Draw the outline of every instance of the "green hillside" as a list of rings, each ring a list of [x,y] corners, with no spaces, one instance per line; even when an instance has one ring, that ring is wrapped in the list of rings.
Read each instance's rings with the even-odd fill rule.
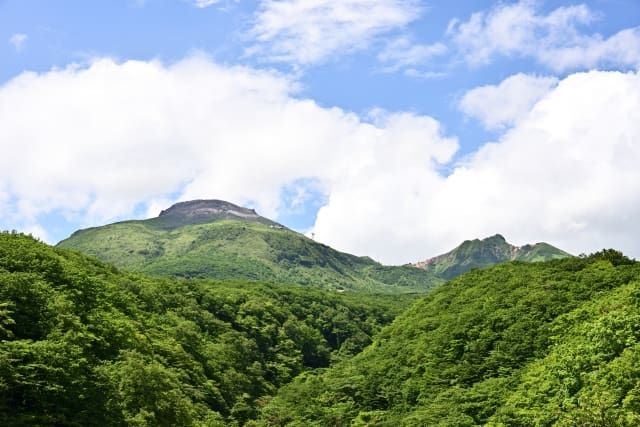
[[[220,201],[193,201],[175,205],[162,213],[159,217],[147,220],[129,221],[79,231],[60,243],[59,247],[75,249],[127,270],[153,275],[263,281],[309,285],[330,289],[359,290],[380,293],[424,292],[445,281],[426,271],[410,266],[384,266],[366,257],[359,257],[337,251],[258,215],[253,211]]]
[[[509,261],[516,261],[537,262],[570,257],[571,255],[546,243],[529,244],[519,247],[509,244],[502,235],[498,234],[482,240],[467,240],[451,251],[442,255],[414,264],[416,266],[424,269],[443,279],[448,280],[465,273],[475,268],[483,268]]]
[[[413,297],[342,294],[292,285],[282,286],[254,283],[153,278],[122,272],[76,252],[50,247],[23,235],[0,233],[0,419],[3,426],[238,426],[256,415],[258,404],[298,374],[350,357],[371,342],[371,337],[408,305]]]
[[[375,338],[373,344],[358,355],[319,374],[304,374],[285,387],[262,410],[259,425],[282,426],[560,426],[636,426],[640,424],[640,265],[610,249],[586,258],[572,258],[541,263],[514,262],[468,273],[438,288],[415,304]]]

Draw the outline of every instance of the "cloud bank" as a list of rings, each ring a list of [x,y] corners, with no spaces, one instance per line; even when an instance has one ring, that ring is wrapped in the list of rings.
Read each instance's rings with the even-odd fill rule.
[[[334,190],[327,205],[319,212],[315,234],[338,246],[359,253],[368,252],[388,260],[402,261],[422,251],[427,255],[438,254],[465,239],[502,233],[517,244],[541,241],[548,241],[574,253],[594,251],[606,247],[616,247],[637,258],[640,253],[637,237],[640,231],[636,218],[640,215],[640,117],[640,77],[637,73],[593,72],[568,76],[537,103],[495,143],[487,144],[446,177],[439,175],[428,181],[406,172],[400,176],[379,176],[369,181],[363,176]],[[355,221],[343,221],[355,210],[357,216]],[[497,121],[502,118],[498,117],[486,119]]]
[[[24,73],[0,88],[0,138],[3,154],[0,158],[0,194],[6,194],[0,220],[5,223],[35,224],[45,214],[59,211],[67,217],[87,225],[126,217],[138,209],[151,211],[176,199],[220,198],[243,204],[252,203],[265,215],[275,217],[281,208],[281,193],[284,188],[306,178],[326,194],[355,171],[366,168],[374,175],[381,160],[391,158],[400,148],[427,169],[434,162],[447,162],[456,149],[456,142],[441,135],[434,119],[403,113],[376,113],[375,117],[361,117],[337,108],[322,108],[311,100],[295,98],[296,82],[283,75],[248,68],[220,66],[203,57],[194,57],[169,66],[157,62],[97,60],[87,67],[73,66],[40,74]],[[402,168],[399,158],[394,168]]]
[[[296,82],[283,75],[242,67],[221,66],[204,57],[193,57],[169,66],[158,62],[97,60],[88,66],[73,66],[40,74],[24,73],[0,87],[0,222],[38,231],[43,216],[54,211],[86,226],[127,217],[140,210],[153,214],[173,201],[197,198],[219,198],[242,204],[253,203],[262,214],[274,217],[290,207],[283,200],[284,188],[311,186],[327,198],[314,223],[315,238],[339,249],[373,257],[388,263],[402,263],[422,259],[451,248],[462,240],[500,232],[517,244],[544,240],[576,253],[608,247],[620,248],[633,256],[639,256],[640,180],[640,82],[638,73],[592,72],[571,75],[549,88],[544,96],[517,110],[517,120],[505,120],[498,109],[486,109],[483,118],[489,123],[511,123],[497,142],[487,144],[462,163],[453,164],[458,145],[455,137],[447,136],[436,119],[409,113],[374,111],[364,117],[336,108],[325,108],[296,96]],[[508,87],[509,79],[493,89]]]

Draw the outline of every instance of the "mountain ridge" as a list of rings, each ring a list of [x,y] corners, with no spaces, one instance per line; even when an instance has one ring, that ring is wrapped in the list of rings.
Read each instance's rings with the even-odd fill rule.
[[[482,268],[509,261],[520,261],[533,262],[564,258],[572,255],[544,242],[517,246],[510,244],[500,233],[483,239],[466,240],[449,252],[411,264],[413,266],[432,272],[445,280],[449,280],[475,268]]]
[[[311,285],[343,291],[348,289],[388,293],[425,292],[474,268],[482,268],[512,260],[533,262],[568,257],[569,254],[545,243],[519,247],[509,244],[500,233],[485,239],[467,240],[453,250],[422,262],[400,266],[385,266],[367,256],[358,256],[338,251],[258,214],[255,210],[217,199],[202,199],[176,203],[164,210],[155,218],[119,222],[77,231],[68,238],[58,243],[60,247],[75,249],[122,268],[151,275],[265,281]]]
[[[260,215],[253,210],[220,200],[197,200],[176,204],[161,212],[158,217],[144,220],[124,221],[78,231],[59,243],[59,247],[75,249],[124,269],[153,275],[280,282],[310,285],[342,291],[347,289],[374,292],[391,293],[424,292],[444,281],[429,272],[410,266],[385,266],[367,257],[360,257],[333,249]]]

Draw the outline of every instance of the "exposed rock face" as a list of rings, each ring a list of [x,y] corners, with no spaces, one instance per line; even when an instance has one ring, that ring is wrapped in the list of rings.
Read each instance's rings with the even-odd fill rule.
[[[213,217],[219,219],[225,218],[230,219],[252,219],[256,220],[260,218],[254,209],[250,209],[238,206],[228,202],[220,200],[195,200],[177,203],[165,210],[161,211],[159,217],[168,216],[180,216],[188,218]]]
[[[225,220],[232,220],[250,222],[257,222],[285,229],[285,227],[279,224],[261,216],[253,209],[245,208],[223,200],[195,200],[177,203],[167,209],[162,211],[159,216],[150,220],[150,224],[163,229],[172,229],[191,224],[199,224]]]

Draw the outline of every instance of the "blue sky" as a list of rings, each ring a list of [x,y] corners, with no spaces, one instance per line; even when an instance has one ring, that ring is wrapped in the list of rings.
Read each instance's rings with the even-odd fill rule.
[[[395,263],[422,259],[449,248],[460,240],[501,232],[516,243],[546,240],[578,253],[613,246],[640,256],[631,221],[640,210],[640,199],[619,196],[617,189],[636,190],[634,165],[624,169],[638,151],[635,94],[640,53],[640,3],[634,0],[564,1],[492,1],[329,0],[178,0],[64,1],[0,0],[0,146],[6,154],[0,178],[0,227],[30,231],[54,243],[76,229],[131,217],[146,217],[176,201],[196,197],[229,199],[260,211],[341,249]],[[606,143],[599,139],[609,123],[593,123],[604,111],[622,122]],[[567,115],[563,126],[552,120]]]

